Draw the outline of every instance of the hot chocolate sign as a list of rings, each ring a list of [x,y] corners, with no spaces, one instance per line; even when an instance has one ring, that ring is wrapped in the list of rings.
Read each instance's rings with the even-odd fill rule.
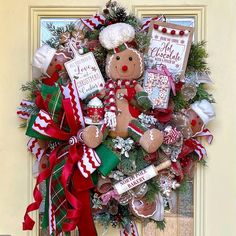
[[[164,64],[172,74],[180,75],[181,80],[183,80],[191,45],[192,41],[193,33],[193,27],[187,27],[159,21],[152,21],[149,29],[149,33],[151,37],[150,42],[148,50],[148,64],[151,69],[155,65],[160,64]]]

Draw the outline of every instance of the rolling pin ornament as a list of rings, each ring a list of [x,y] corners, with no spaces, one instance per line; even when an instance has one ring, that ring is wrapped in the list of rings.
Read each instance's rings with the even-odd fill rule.
[[[114,189],[118,192],[117,193],[121,195],[122,194],[143,183],[154,177],[158,175],[158,172],[171,166],[171,161],[169,160],[166,161],[157,166],[151,165],[147,167],[133,175],[119,182],[114,185]]]

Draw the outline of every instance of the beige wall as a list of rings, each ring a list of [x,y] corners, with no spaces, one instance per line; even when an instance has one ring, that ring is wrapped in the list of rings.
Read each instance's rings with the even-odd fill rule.
[[[212,145],[208,149],[208,166],[205,171],[205,236],[236,236],[236,224],[236,156],[233,151],[236,146],[236,130],[235,126],[236,116],[235,100],[236,74],[235,68],[236,58],[236,0],[221,1],[217,0],[171,0],[167,1],[161,0],[145,0],[145,4],[173,5],[184,4],[190,5],[198,4],[207,6],[206,29],[206,38],[208,42],[209,62],[212,72],[212,77],[215,84],[211,87],[217,102],[216,106],[217,118],[210,127],[216,137]],[[18,121],[14,112],[22,97],[22,94],[19,89],[22,83],[28,80],[29,76],[29,23],[29,5],[35,5],[63,5],[78,5],[80,1],[85,5],[102,5],[106,1],[50,0],[0,0],[0,41],[1,45],[0,64],[0,106],[1,110],[0,129],[0,189],[0,234],[11,234],[15,236],[28,235],[21,231],[21,223],[26,204],[29,200],[28,195],[30,185],[28,172],[30,158],[25,149],[26,140],[21,129],[17,129]],[[122,1],[129,7],[133,4],[144,4],[143,0],[135,0],[131,1]]]

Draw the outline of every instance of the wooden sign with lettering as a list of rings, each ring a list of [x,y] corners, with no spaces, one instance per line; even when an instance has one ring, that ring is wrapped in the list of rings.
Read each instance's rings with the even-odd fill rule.
[[[181,80],[183,80],[191,45],[192,41],[193,33],[193,27],[187,27],[159,21],[152,21],[149,30],[149,34],[151,38],[150,40],[150,44],[147,51],[148,57],[148,67],[151,68],[156,65],[160,64],[164,64],[173,75],[179,75]]]
[[[92,52],[90,52],[83,55],[75,54],[75,55],[74,59],[65,63],[65,67],[73,84],[77,90],[78,93],[80,98],[83,99],[87,97],[90,94],[96,91],[96,90],[100,90],[103,89],[105,82],[103,77],[98,66],[94,56]]]

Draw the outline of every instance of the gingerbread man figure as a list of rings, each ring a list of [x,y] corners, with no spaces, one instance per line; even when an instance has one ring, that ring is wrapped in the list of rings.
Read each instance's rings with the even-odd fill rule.
[[[105,121],[111,129],[110,136],[115,137],[119,136],[124,138],[130,136],[136,141],[149,153],[155,152],[163,142],[163,135],[158,129],[148,129],[142,126],[136,119],[140,113],[140,109],[138,109],[137,106],[146,108],[150,105],[150,101],[147,95],[137,81],[142,75],[144,71],[144,63],[143,54],[137,50],[128,46],[129,43],[135,39],[135,30],[131,25],[124,23],[117,23],[108,26],[102,30],[99,36],[99,39],[102,46],[109,50],[106,62],[106,73],[109,78],[105,86],[105,98],[104,102],[105,108]],[[136,106],[133,103],[134,102],[138,105]]]

